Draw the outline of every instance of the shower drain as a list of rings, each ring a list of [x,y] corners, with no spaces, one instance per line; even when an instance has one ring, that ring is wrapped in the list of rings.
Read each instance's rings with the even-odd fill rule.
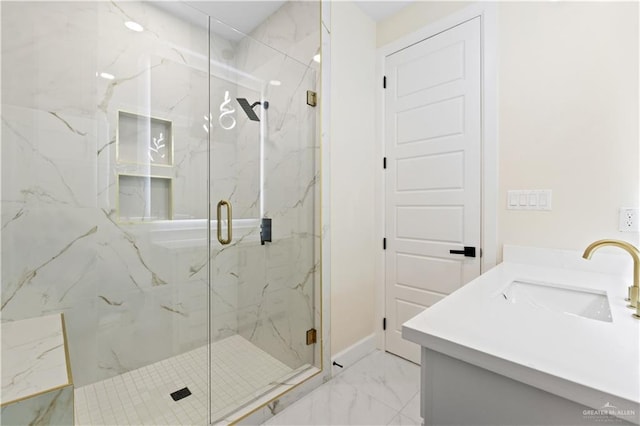
[[[174,401],[178,401],[190,395],[191,395],[191,391],[187,388],[189,387],[185,387],[183,388],[178,390],[170,394],[170,395]]]

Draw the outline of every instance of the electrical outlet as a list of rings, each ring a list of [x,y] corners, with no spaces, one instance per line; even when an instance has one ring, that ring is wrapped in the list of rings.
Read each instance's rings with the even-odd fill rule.
[[[636,232],[640,231],[640,209],[634,208],[620,208],[619,213],[619,231],[624,232]]]

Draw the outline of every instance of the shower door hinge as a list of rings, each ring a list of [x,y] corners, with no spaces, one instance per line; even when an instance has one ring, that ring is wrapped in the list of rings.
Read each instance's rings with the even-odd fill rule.
[[[386,330],[386,318],[383,318],[383,330]]]
[[[265,245],[265,242],[272,242],[272,219],[270,218],[262,218],[261,220],[260,231],[260,235],[261,245]]]
[[[307,105],[314,107],[317,105],[317,96],[316,92],[308,90],[306,93],[307,93]]]
[[[385,90],[387,85],[386,83],[387,81],[386,76],[383,76],[383,87]]]
[[[317,334],[316,329],[312,328],[312,329],[307,330],[306,335],[306,344],[308,345],[315,344],[317,341]]]
[[[387,158],[385,157],[383,157],[383,169],[386,169],[387,167]]]
[[[386,250],[386,238],[383,238],[383,250]]]

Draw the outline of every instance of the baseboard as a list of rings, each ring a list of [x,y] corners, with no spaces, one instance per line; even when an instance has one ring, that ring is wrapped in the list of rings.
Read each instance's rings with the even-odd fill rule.
[[[331,358],[332,364],[332,377],[335,377],[343,371],[376,349],[376,343],[375,334],[371,334],[338,353]],[[343,368],[333,365],[334,362],[340,364]]]

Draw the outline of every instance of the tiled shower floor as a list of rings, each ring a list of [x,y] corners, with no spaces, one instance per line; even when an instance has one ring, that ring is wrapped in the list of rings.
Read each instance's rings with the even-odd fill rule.
[[[207,346],[191,351],[100,382],[77,388],[75,392],[75,425],[207,425]],[[212,344],[212,411],[214,420],[224,415],[229,407],[238,407],[252,400],[254,396],[270,388],[271,384],[291,374],[293,370],[240,336],[235,335]],[[169,394],[187,385],[192,395],[178,401],[173,401]]]

